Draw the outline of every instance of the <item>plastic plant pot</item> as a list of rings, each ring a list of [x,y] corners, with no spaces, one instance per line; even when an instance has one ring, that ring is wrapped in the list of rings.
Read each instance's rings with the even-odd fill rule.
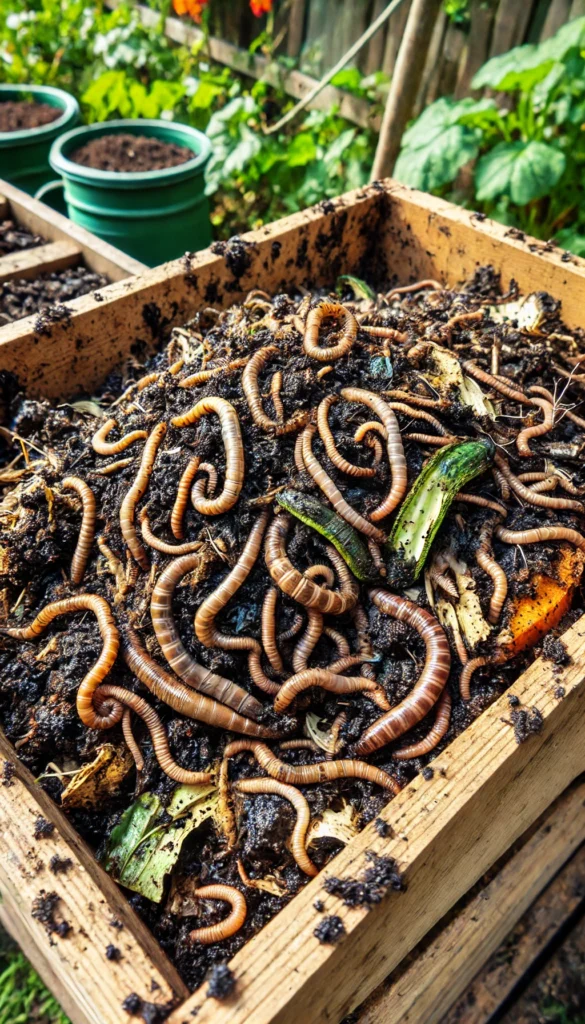
[[[0,102],[31,99],[36,102],[48,104],[61,110],[62,114],[51,123],[35,128],[18,130],[14,132],[0,132],[0,176],[29,193],[33,194],[53,177],[49,162],[49,151],[54,140],[61,134],[74,126],[79,118],[79,105],[72,95],[57,88],[41,86],[30,86],[0,85]]]
[[[54,142],[50,154],[51,167],[63,178],[65,199],[69,218],[149,266],[155,266],[184,254],[204,248],[212,242],[208,202],[205,193],[204,170],[211,153],[211,144],[204,134],[186,125],[158,120],[115,120],[69,131]],[[193,150],[193,158],[180,165],[164,169],[140,172],[104,171],[76,164],[68,157],[77,149],[96,138],[117,133],[152,136]]]

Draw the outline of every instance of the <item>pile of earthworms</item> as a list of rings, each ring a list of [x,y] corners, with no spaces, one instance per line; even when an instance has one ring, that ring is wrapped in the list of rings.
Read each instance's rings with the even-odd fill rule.
[[[295,811],[289,850],[301,875],[314,876],[320,868],[308,851],[307,834],[313,816],[308,787],[325,787],[331,802],[347,781],[365,782],[373,802],[361,819],[366,821],[518,674],[522,658],[505,663],[494,642],[505,625],[509,600],[529,592],[533,573],[551,566],[560,541],[584,551],[585,421],[576,410],[583,399],[582,337],[562,325],[558,304],[544,294],[531,298],[538,313],[530,320],[496,318],[494,310],[519,298],[500,294],[497,276],[485,267],[457,291],[427,280],[371,297],[345,282],[340,294],[271,297],[258,289],[224,313],[208,307],[170,337],[167,347],[142,368],[136,363],[114,374],[93,400],[55,408],[13,395],[3,436],[15,456],[0,473],[6,492],[0,507],[4,665],[23,660],[17,678],[28,673],[40,636],[76,630],[78,612],[92,615],[101,638],[97,659],[93,627],[83,622],[92,664],[74,681],[77,716],[94,739],[119,726],[140,774],[153,751],[161,772],[174,782],[196,784],[217,780],[225,825],[221,849],[231,870],[196,890],[198,899],[227,901],[232,910],[218,923],[190,930],[190,941],[211,944],[238,933],[246,920],[249,878],[240,852],[255,795],[281,796]],[[398,592],[387,584],[383,548],[395,514],[431,454],[460,440],[488,436],[496,447],[493,467],[456,495],[428,559],[425,580]],[[465,562],[492,634],[473,651],[439,622],[429,603],[429,586],[454,603],[460,596],[451,565],[440,552],[448,541]],[[336,545],[279,505],[279,495],[291,489],[317,498],[364,538],[377,574],[358,581]],[[196,769],[174,754],[167,723],[172,714],[212,729],[207,764]],[[23,757],[48,727],[33,707],[26,731],[12,706],[11,733]],[[448,353],[476,397],[471,402],[433,362],[437,350]],[[40,702],[59,705],[66,695],[60,689]]]

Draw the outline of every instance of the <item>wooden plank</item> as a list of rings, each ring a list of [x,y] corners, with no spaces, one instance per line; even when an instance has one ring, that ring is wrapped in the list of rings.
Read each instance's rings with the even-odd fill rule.
[[[458,26],[452,23],[447,28],[444,41],[441,66],[437,86],[438,95],[446,96],[454,94],[460,62],[466,41],[466,33]]]
[[[552,0],[544,24],[541,34],[541,39],[545,40],[553,36],[563,24],[570,20],[571,12],[571,0]]]
[[[500,0],[495,20],[490,50],[490,57],[498,55],[507,51],[511,48],[523,43],[527,25],[530,18],[533,6],[532,0],[527,0],[523,3],[511,4],[504,0]]]
[[[459,99],[469,95],[472,78],[483,64],[487,61],[490,50],[490,43],[495,11],[494,5],[486,5],[483,0],[472,0],[470,8],[470,17],[471,21],[467,39],[467,44],[464,56],[460,66],[455,89],[455,98]]]
[[[585,898],[585,847],[581,847],[554,880],[529,909],[507,940],[505,946],[508,955],[503,955],[501,949],[496,952],[474,980],[464,995],[451,1009],[444,1019],[443,1024],[482,1024],[503,1008],[525,976],[570,922],[575,913],[582,911]],[[511,1008],[505,1019],[508,1024],[526,1020],[521,1014],[521,1007],[524,1001],[521,997]]]
[[[375,34],[368,44],[363,65],[364,74],[368,75],[381,70],[384,56],[386,37],[386,26]],[[370,22],[380,15],[386,5],[387,0],[374,0],[374,4],[372,10],[370,18]]]
[[[0,284],[19,278],[31,279],[37,277],[41,274],[64,269],[77,264],[81,261],[82,254],[78,246],[73,241],[63,240],[10,253],[0,258]]]
[[[9,211],[8,202],[5,196],[0,193],[0,221],[7,219],[9,215]]]
[[[197,1024],[298,1024],[316,1024],[340,1020],[367,996],[447,911],[460,898],[585,767],[585,747],[582,741],[582,717],[585,711],[585,682],[582,665],[585,654],[585,617],[563,635],[572,662],[557,676],[557,667],[538,658],[511,688],[523,706],[538,709],[543,719],[542,732],[518,746],[511,727],[504,721],[509,713],[508,693],[495,702],[436,759],[432,781],[418,776],[379,814],[391,827],[391,838],[381,838],[372,822],[293,901],[229,962],[238,980],[237,998],[219,1006],[201,989],[169,1018],[169,1024],[190,1024],[193,1011],[197,1010]],[[406,892],[389,894],[370,911],[346,907],[339,898],[326,894],[322,883],[327,876],[360,878],[372,853],[395,858],[407,884]],[[341,917],[347,935],[335,946],[320,944],[312,932],[321,918],[313,906],[316,898],[324,900],[326,913]],[[560,682],[566,691],[562,701],[553,695]]]
[[[289,16],[288,29],[286,44],[288,57],[295,58],[299,57],[303,40],[306,4],[306,0],[291,0],[291,8]]]
[[[585,839],[585,781],[565,793],[543,818],[539,828],[502,868],[492,881],[473,898],[405,970],[398,969],[360,1009],[356,1024],[437,1024],[465,1020],[466,1024],[482,1024],[496,1007],[477,997],[477,986],[473,984],[458,1005],[459,1017],[455,1008],[444,1021],[444,1016],[532,903]],[[510,962],[499,956],[495,961],[506,978],[518,978],[520,969],[516,957]],[[585,846],[577,857],[582,871],[585,866]],[[488,975],[487,966],[480,976]]]
[[[258,54],[252,55],[234,45],[216,37],[208,37],[191,22],[185,22],[173,17],[167,17],[164,24],[165,35],[173,41],[187,46],[202,45],[211,58],[234,69],[244,75],[265,81],[269,84],[284,91],[295,99],[302,99],[317,84],[315,79],[297,70],[288,71],[281,65]],[[371,105],[368,101],[359,99],[340,89],[329,85],[308,105],[310,109],[328,110],[334,105],[338,106],[340,116],[358,125],[376,130],[381,122],[379,116],[372,113]],[[155,28],[160,25],[160,13],[139,4],[136,8],[142,24],[147,27]],[[111,9],[118,7],[122,0],[106,0],[106,5]]]
[[[411,0],[405,0],[394,14],[389,16],[382,68],[387,75],[392,76],[395,66],[398,52],[408,17],[410,8]]]
[[[47,242],[70,241],[75,243],[82,253],[85,264],[93,271],[107,276],[110,281],[118,281],[140,273],[145,269],[145,265],[100,239],[41,202],[0,178],[0,191],[8,201],[9,210],[8,215],[24,227],[36,234],[40,234]]]
[[[121,1001],[134,991],[147,1002],[163,1005],[185,996],[187,989],[149,931],[133,912],[121,891],[103,870],[60,810],[36,783],[28,770],[22,765],[5,737],[0,733],[0,757],[14,766],[14,776],[0,790],[0,921],[20,945],[75,1024],[120,1024],[122,1016]],[[56,922],[67,921],[72,928],[63,938],[32,915],[35,902],[44,894],[56,893],[60,897],[53,917]],[[34,840],[35,823],[40,815],[55,825],[55,832],[40,840]],[[71,862],[65,871],[55,873],[50,865],[52,857]],[[105,952],[110,943],[120,950],[120,960],[109,960]],[[120,928],[111,922],[120,922]]]
[[[569,18],[571,20],[581,16],[585,15],[585,0],[572,0]]]
[[[448,24],[448,19],[442,8],[435,23],[418,93],[413,108],[413,117],[417,117],[427,105],[436,98],[436,86],[438,81],[443,43]]]

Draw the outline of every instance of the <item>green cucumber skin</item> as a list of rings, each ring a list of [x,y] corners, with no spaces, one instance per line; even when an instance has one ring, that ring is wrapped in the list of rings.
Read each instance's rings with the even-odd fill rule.
[[[475,441],[464,441],[439,449],[422,470],[400,509],[387,542],[384,546],[389,582],[405,586],[417,579],[422,570],[432,543],[455,496],[470,480],[487,470],[493,462],[495,447],[490,439]],[[433,518],[429,518],[428,531],[419,541],[423,549],[407,553],[410,540],[425,505],[430,508],[440,491],[440,508]]]
[[[343,558],[353,574],[360,581],[370,581],[378,579],[379,575],[373,563],[367,547],[355,529],[335,512],[310,495],[295,490],[286,490],[279,493],[276,497],[277,502],[287,511],[325,537],[336,549]]]

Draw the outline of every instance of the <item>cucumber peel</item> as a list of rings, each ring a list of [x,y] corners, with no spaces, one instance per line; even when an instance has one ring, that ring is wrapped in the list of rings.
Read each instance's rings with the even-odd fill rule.
[[[311,495],[291,489],[287,489],[277,494],[276,499],[279,504],[298,519],[325,537],[336,549],[344,560],[355,577],[361,581],[370,581],[378,579],[379,575],[366,545],[357,531],[333,510],[323,504]]]

